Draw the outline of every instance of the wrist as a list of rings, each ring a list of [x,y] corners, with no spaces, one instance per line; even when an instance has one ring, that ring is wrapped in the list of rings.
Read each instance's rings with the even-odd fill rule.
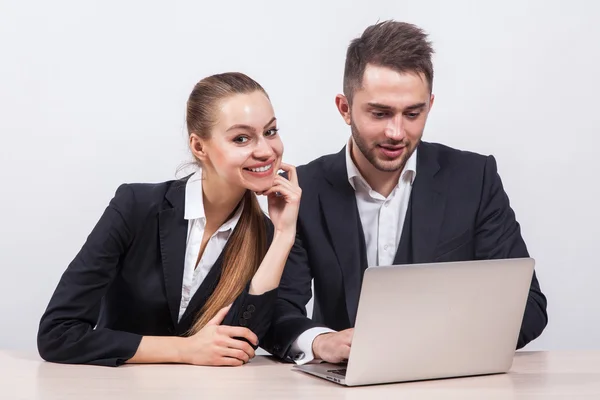
[[[321,358],[320,349],[320,344],[322,337],[328,334],[326,333],[325,333],[317,335],[313,341],[312,346],[313,358],[316,359],[323,359]]]
[[[174,343],[173,350],[174,348],[173,359],[173,363],[185,364],[189,363],[188,357],[189,352],[187,351],[188,347],[188,343],[190,339],[189,337],[174,337]]]
[[[290,247],[294,245],[296,233],[295,227],[294,229],[282,230],[275,230],[273,238],[273,242],[277,242],[280,245],[286,245]]]

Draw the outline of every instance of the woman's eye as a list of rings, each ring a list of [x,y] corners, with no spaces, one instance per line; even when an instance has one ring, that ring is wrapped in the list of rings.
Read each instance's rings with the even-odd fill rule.
[[[248,140],[248,138],[244,136],[239,136],[233,139],[235,140],[232,140],[236,143],[242,144],[247,142]]]
[[[265,132],[265,136],[274,136],[278,133],[278,129],[277,128],[274,128],[270,129]]]

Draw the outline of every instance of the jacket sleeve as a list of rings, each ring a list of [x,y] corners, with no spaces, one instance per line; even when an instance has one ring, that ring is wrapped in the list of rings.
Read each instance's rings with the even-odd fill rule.
[[[503,188],[494,157],[489,156],[486,161],[483,188],[480,207],[477,217],[475,244],[476,259],[524,258],[529,256],[525,243],[521,235],[520,227],[510,206],[508,197]],[[548,320],[546,308],[547,302],[534,272],[531,283],[523,320],[516,348],[521,348],[539,336],[545,328]]]
[[[121,365],[135,354],[141,340],[141,335],[108,329],[95,329],[99,314],[102,299],[117,273],[120,260],[127,250],[133,238],[133,230],[131,224],[135,201],[133,190],[127,185],[121,185],[79,252],[63,274],[40,321],[37,339],[38,350],[41,357],[50,362],[112,366]]]
[[[266,347],[262,342],[271,326],[273,321],[274,312],[279,301],[278,294],[281,287],[272,290],[260,295],[249,295],[250,281],[241,295],[237,297],[223,322],[226,325],[247,327],[256,334],[259,340],[259,345],[264,348]],[[274,229],[270,220],[266,219],[267,237],[267,243],[272,243]]]
[[[312,297],[312,273],[308,261],[308,257],[302,243],[301,236],[297,234],[295,243],[290,253],[283,273],[275,306],[271,326],[266,336],[262,348],[279,358],[291,361],[290,352],[293,343],[302,333],[311,328],[324,326],[307,317],[306,305]]]
[[[277,288],[259,295],[253,295],[249,294],[249,284],[242,293],[235,300],[228,314],[222,322],[223,325],[246,327],[256,334],[259,340],[259,345],[270,326],[272,318],[274,305],[277,298]],[[258,347],[251,344],[255,349]]]

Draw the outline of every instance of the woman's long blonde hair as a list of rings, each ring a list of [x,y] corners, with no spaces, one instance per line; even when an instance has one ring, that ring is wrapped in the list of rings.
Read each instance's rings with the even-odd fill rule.
[[[214,291],[200,311],[194,323],[190,329],[188,334],[194,334],[203,328],[216,314],[219,310],[233,302],[242,292],[257,270],[266,252],[266,232],[264,216],[255,195],[248,189],[242,198],[243,210],[239,220],[227,243],[224,256],[221,275]],[[186,121],[189,136],[193,133],[204,139],[208,139],[215,124],[218,113],[218,105],[226,98],[236,94],[247,94],[259,91],[268,96],[264,89],[256,81],[241,73],[232,72],[207,77],[196,84],[190,95],[187,104]]]

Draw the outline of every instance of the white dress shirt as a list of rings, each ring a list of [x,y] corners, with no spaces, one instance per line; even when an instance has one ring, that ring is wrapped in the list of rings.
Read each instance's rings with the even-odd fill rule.
[[[369,267],[392,265],[400,241],[413,183],[416,176],[417,156],[417,149],[407,161],[396,186],[387,198],[371,188],[359,171],[351,157],[351,149],[352,143],[351,139],[346,147],[346,164],[348,180],[355,192],[357,207],[363,230],[367,254],[367,259]],[[333,332],[333,330],[326,328],[311,328],[301,334],[292,345],[291,353],[297,364],[304,364],[314,360],[312,349],[312,344],[315,338],[322,333]]]
[[[178,321],[182,317],[190,301],[211,269],[224,248],[238,222],[242,212],[243,205],[238,208],[232,218],[225,222],[209,239],[199,262],[197,262],[206,223],[206,219],[203,201],[202,176],[202,170],[200,169],[187,180],[185,191],[185,204],[184,217],[188,222],[188,228],[181,298]]]

